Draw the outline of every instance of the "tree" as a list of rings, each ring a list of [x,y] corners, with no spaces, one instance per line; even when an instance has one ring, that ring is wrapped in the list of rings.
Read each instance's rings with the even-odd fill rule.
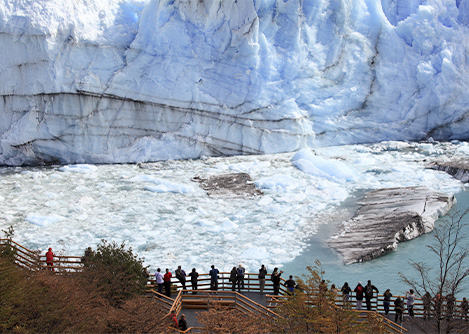
[[[131,247],[126,250],[124,242],[119,246],[114,242],[110,243],[103,239],[95,251],[91,247],[87,248],[82,259],[84,263],[84,269],[82,275],[86,282],[90,282],[96,286],[103,296],[116,306],[122,303],[127,299],[136,295],[143,294],[145,290],[148,278],[146,273],[146,269],[143,265],[143,260],[134,255]]]
[[[8,230],[2,230],[2,231],[5,235],[5,237],[6,241],[1,245],[0,250],[0,256],[2,256],[11,259],[12,261],[16,252],[12,246],[12,239],[14,235],[14,230],[13,226],[9,226]]]
[[[452,316],[444,313],[449,310],[445,310],[444,303],[446,298],[446,305],[449,306],[452,300],[460,291],[461,285],[469,275],[467,259],[469,252],[466,232],[469,225],[465,218],[469,212],[469,208],[461,214],[458,212],[443,220],[441,224],[434,229],[433,236],[433,243],[427,246],[431,252],[437,259],[437,266],[431,265],[421,262],[411,261],[410,264],[418,273],[418,279],[413,279],[409,278],[403,274],[399,273],[403,281],[412,287],[418,297],[423,298],[427,292],[433,297],[430,307],[431,318],[434,327],[430,331],[440,333],[445,328],[447,333],[451,332],[456,324]]]

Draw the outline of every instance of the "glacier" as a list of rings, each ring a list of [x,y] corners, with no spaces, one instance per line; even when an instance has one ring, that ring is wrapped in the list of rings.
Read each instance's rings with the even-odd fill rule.
[[[393,140],[421,140],[431,138],[439,140],[469,139],[469,0],[100,0],[2,0],[0,5],[0,165],[12,166],[50,164],[147,162],[151,161],[232,155],[267,154],[296,151],[300,149]]]

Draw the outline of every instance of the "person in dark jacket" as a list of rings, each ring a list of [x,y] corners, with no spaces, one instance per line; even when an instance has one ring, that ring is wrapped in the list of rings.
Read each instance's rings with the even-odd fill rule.
[[[262,294],[264,290],[265,286],[265,278],[267,274],[267,270],[263,264],[259,270],[259,276],[258,274],[259,283],[260,293]]]
[[[215,291],[218,290],[218,278],[219,270],[214,267],[216,266],[212,265],[211,264],[211,269],[209,273],[211,278],[210,289]]]
[[[181,314],[179,321],[179,329],[182,331],[184,331],[188,329],[185,314]]]
[[[241,289],[244,289],[244,279],[245,271],[244,267],[240,264],[237,270],[237,278],[236,276],[238,288],[238,292],[241,292]]]
[[[348,283],[349,282],[345,282],[342,288],[341,289],[343,299],[344,303],[348,303],[349,301],[350,294],[352,290],[351,289]]]
[[[390,291],[390,289],[387,289],[383,295],[384,298],[383,303],[385,314],[386,315],[388,315],[390,307],[392,294]]]
[[[367,310],[371,310],[371,301],[373,297],[374,292],[375,290],[378,294],[379,292],[379,291],[375,286],[371,284],[371,280],[368,280],[367,284],[365,287],[365,297]]]
[[[285,281],[284,285],[288,288],[291,294],[295,293],[294,292],[294,289],[296,285],[296,283],[293,279],[293,277],[294,276],[290,275],[288,280],[286,281]]]
[[[364,289],[360,281],[358,283],[355,289],[354,288],[355,296],[356,300],[357,300],[356,304],[356,308],[357,310],[361,310],[362,308],[362,304],[364,293]]]
[[[234,266],[231,271],[229,281],[231,282],[232,286],[232,291],[234,291],[236,290],[237,274],[237,268]]]
[[[186,290],[186,272],[183,270],[182,270],[181,266],[178,266],[178,269],[175,270],[175,275],[177,279],[178,279],[181,284],[183,290]]]
[[[193,268],[191,272],[192,273],[189,273],[190,278],[191,282],[192,290],[192,294],[197,294],[198,279],[199,275],[195,268]]]
[[[402,318],[404,310],[404,304],[400,297],[396,297],[398,298],[394,301],[395,311],[395,318],[394,322],[399,323],[402,323]],[[399,319],[399,322],[398,321]]]
[[[282,271],[279,272],[277,266],[272,273],[271,275],[271,279],[273,283],[274,295],[278,295],[279,293],[280,286],[281,274],[284,272]]]

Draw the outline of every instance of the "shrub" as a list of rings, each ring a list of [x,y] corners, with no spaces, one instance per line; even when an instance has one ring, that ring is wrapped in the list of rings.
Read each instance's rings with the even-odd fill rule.
[[[87,248],[83,257],[84,266],[83,277],[88,284],[93,284],[97,289],[103,297],[110,301],[111,305],[118,306],[126,300],[134,296],[141,294],[145,291],[147,280],[146,270],[143,265],[143,260],[134,255],[131,247],[126,250],[124,242],[119,246],[114,242],[110,243],[103,239],[96,249]]]

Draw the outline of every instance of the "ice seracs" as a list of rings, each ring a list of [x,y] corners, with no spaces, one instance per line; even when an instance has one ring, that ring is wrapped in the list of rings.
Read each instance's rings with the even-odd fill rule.
[[[85,4],[72,1],[26,1],[15,0],[0,3],[0,165],[141,162],[223,155],[264,154],[295,151],[305,147],[377,142],[383,140],[468,139],[469,73],[466,57],[469,49],[468,1],[429,0],[424,2],[415,0],[321,0],[315,1],[219,0],[209,1],[187,0],[166,1],[154,0],[103,0]]]

